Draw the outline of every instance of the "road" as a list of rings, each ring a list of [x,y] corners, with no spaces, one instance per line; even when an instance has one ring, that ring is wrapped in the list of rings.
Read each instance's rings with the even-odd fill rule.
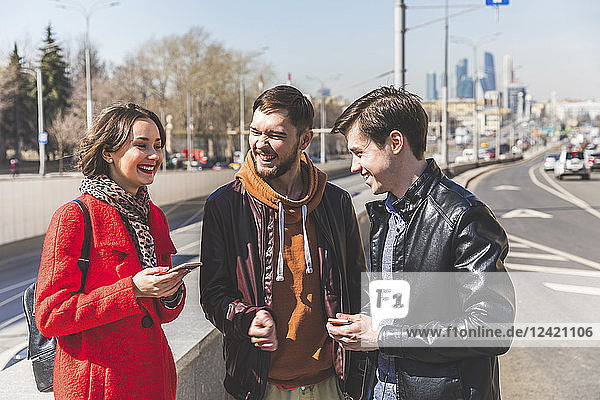
[[[591,181],[582,181],[578,176],[559,181],[541,168],[543,156],[520,165],[499,169],[475,179],[469,189],[490,206],[509,235],[511,249],[506,262],[516,288],[517,300],[517,321],[531,323],[546,322],[550,323],[571,322],[600,323],[600,248],[600,173],[593,173]],[[597,376],[600,369],[600,347],[514,347],[500,359],[500,373],[503,399],[600,399],[600,381]]]

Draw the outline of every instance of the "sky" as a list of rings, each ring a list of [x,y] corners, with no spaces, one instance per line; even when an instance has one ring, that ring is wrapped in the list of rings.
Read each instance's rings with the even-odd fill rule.
[[[197,25],[210,34],[210,38],[227,48],[250,52],[267,48],[260,58],[273,66],[274,78],[266,87],[285,82],[290,72],[293,85],[314,96],[322,85],[330,89],[332,95],[352,100],[379,86],[393,83],[393,75],[373,79],[394,69],[394,0],[217,0],[121,0],[118,6],[98,10],[91,16],[90,39],[97,47],[101,58],[118,64],[147,40],[185,32]],[[494,7],[486,7],[449,19],[449,84],[453,85],[456,64],[460,58],[468,58],[470,74],[473,63],[473,48],[451,38],[461,37],[476,42],[481,38],[499,33],[494,41],[482,40],[477,53],[479,67],[483,66],[483,51],[489,51],[495,56],[497,85],[502,87],[502,59],[505,54],[512,55],[516,77],[536,101],[547,101],[555,91],[558,98],[581,99],[600,98],[600,2],[593,0],[510,0],[510,4],[499,8],[498,22]],[[0,64],[5,64],[15,42],[27,57],[34,57],[44,35],[45,26],[51,21],[58,39],[66,46],[75,48],[85,31],[85,19],[80,12],[60,8],[51,0],[0,0],[3,20],[0,26]],[[444,0],[406,0],[406,75],[407,89],[425,97],[426,72],[442,73],[444,66],[444,26],[442,20],[422,27],[417,26],[444,16]],[[467,4],[485,4],[485,0],[449,0],[450,15],[464,9],[451,7]],[[89,7],[95,0],[63,0]],[[424,5],[440,6],[440,8],[416,8]]]

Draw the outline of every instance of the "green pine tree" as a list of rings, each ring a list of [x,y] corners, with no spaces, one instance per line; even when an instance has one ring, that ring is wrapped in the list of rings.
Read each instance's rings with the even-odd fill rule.
[[[0,80],[0,142],[4,142],[5,147],[0,149],[0,159],[6,162],[6,149],[14,149],[18,159],[23,148],[31,148],[37,141],[37,114],[35,80],[23,69],[23,61],[18,52],[16,43],[10,56],[9,65],[4,71]]]
[[[50,126],[56,116],[60,112],[65,112],[70,105],[70,100],[72,92],[72,85],[68,71],[68,65],[64,58],[63,51],[56,41],[51,24],[46,27],[46,36],[40,49],[42,53],[41,62],[43,89],[44,112],[45,122],[44,126]]]

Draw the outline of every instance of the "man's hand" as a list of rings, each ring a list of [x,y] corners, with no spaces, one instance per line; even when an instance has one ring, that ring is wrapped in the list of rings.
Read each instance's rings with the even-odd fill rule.
[[[350,320],[351,324],[347,325],[337,326],[327,323],[326,327],[330,337],[334,340],[341,344],[344,349],[358,351],[368,351],[378,349],[378,337],[380,328],[375,331],[372,330],[372,320],[369,316],[358,314],[353,315],[338,313],[335,318]]]
[[[256,314],[252,322],[248,331],[248,335],[251,337],[251,341],[259,349],[272,352],[278,349],[278,344],[275,323],[270,313],[264,310],[259,310]]]

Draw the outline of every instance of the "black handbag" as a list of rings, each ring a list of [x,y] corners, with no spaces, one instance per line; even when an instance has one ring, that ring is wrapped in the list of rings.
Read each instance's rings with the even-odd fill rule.
[[[28,327],[28,359],[31,360],[37,388],[40,392],[53,392],[53,373],[56,348],[56,338],[47,338],[40,333],[35,322],[34,308],[35,290],[35,282],[24,291],[23,298],[23,305]],[[84,239],[81,251],[81,255],[77,263],[82,273],[80,290],[77,293],[83,292],[89,266],[89,258],[91,242],[91,224],[88,207],[81,201],[77,199],[73,200],[80,208],[83,214],[85,226],[84,229]]]

